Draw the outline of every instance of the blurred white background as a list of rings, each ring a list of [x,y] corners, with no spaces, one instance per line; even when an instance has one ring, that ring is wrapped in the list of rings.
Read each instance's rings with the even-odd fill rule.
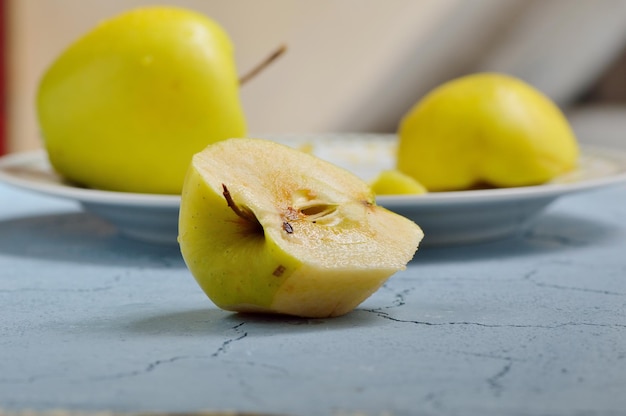
[[[285,42],[289,48],[288,54],[240,90],[251,134],[271,133],[365,131],[393,133],[402,115],[431,88],[449,79],[468,73],[486,70],[500,71],[521,77],[549,95],[568,113],[581,140],[626,144],[626,0],[262,0],[172,0],[159,3],[190,8],[212,17],[224,27],[234,42],[239,73],[244,73],[280,44]],[[154,2],[138,0],[8,0],[8,139],[11,152],[40,147],[34,108],[34,99],[38,81],[46,68],[66,46],[101,20],[125,10]]]

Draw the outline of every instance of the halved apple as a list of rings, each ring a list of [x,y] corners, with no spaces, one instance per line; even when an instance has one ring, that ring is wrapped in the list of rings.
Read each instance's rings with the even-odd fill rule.
[[[351,173],[319,158],[280,144],[261,139],[231,139],[213,144],[194,156],[183,186],[179,223],[179,243],[185,262],[201,287],[212,301],[223,309],[244,312],[268,312],[308,317],[338,316],[351,311],[373,293],[394,273],[404,268],[412,258],[423,236],[421,229],[414,222],[376,205],[374,196],[368,185]]]

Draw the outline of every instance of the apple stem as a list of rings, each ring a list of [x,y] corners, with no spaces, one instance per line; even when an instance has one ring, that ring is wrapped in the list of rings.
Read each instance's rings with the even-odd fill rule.
[[[262,61],[246,73],[239,78],[239,85],[242,86],[261,72],[268,66],[287,51],[287,46],[284,44],[282,44]]]
[[[227,201],[227,205],[241,218],[249,222],[254,223],[260,225],[260,224],[254,214],[247,209],[243,209],[239,208],[232,198],[231,194],[225,184],[222,184],[223,190],[223,195]]]

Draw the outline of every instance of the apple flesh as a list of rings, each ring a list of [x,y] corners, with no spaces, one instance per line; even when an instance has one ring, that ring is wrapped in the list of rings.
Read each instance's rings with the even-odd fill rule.
[[[179,221],[179,243],[186,264],[203,290],[216,305],[229,311],[276,313],[307,317],[326,317],[342,315],[352,310],[379,288],[392,274],[404,268],[412,258],[423,236],[421,229],[413,222],[375,204],[374,195],[367,184],[349,172],[314,156],[274,142],[257,139],[231,139],[210,145],[193,157],[183,188]]]
[[[246,124],[239,97],[239,87],[230,39],[220,26],[205,16],[188,10],[168,7],[146,7],[123,13],[103,22],[71,45],[53,63],[43,76],[38,88],[37,107],[39,123],[51,164],[65,178],[87,187],[117,191],[149,193],[179,194],[192,156],[211,142],[246,135]]]

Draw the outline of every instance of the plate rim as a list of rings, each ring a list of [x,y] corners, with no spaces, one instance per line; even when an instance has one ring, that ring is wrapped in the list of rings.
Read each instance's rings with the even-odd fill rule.
[[[593,155],[596,160],[600,159],[604,162],[615,164],[618,168],[618,172],[593,178],[584,178],[580,180],[569,182],[548,182],[543,184],[526,186],[455,191],[433,192],[422,195],[381,195],[376,198],[382,205],[389,204],[396,206],[410,206],[417,197],[422,199],[422,206],[480,203],[488,200],[493,203],[499,201],[513,201],[530,197],[537,198],[554,198],[565,195],[626,183],[626,149],[604,146],[585,144],[579,144],[581,158]],[[611,158],[607,156],[610,152]]]
[[[549,183],[530,186],[426,193],[421,195],[376,195],[377,204],[386,207],[410,207],[463,204],[487,202],[494,203],[498,201],[512,201],[529,197],[538,198],[542,197],[547,198],[626,183],[626,149],[578,143],[582,156],[595,153],[595,157],[618,165],[619,169],[617,173],[565,183]],[[121,192],[85,188],[59,182],[38,182],[9,173],[6,168],[21,166],[27,163],[40,163],[49,164],[44,148],[34,150],[11,153],[0,157],[0,182],[22,189],[50,196],[75,200],[82,203],[91,203],[162,208],[177,208],[180,204],[180,195]],[[389,140],[394,134],[347,133],[351,137],[358,135],[372,140],[378,138]],[[306,134],[308,138],[315,137],[315,134]],[[320,134],[319,137],[326,137],[330,134]],[[605,157],[609,153],[614,157]],[[48,173],[53,173],[51,167]]]
[[[178,207],[180,203],[180,195],[157,194],[122,192],[93,189],[74,186],[60,182],[36,182],[7,172],[6,168],[22,166],[26,163],[48,163],[45,148],[28,151],[11,153],[0,158],[0,182],[22,189],[49,196],[75,200],[82,203],[96,203],[110,205],[120,205],[154,207],[164,208],[169,207]],[[49,173],[53,174],[51,167]]]

